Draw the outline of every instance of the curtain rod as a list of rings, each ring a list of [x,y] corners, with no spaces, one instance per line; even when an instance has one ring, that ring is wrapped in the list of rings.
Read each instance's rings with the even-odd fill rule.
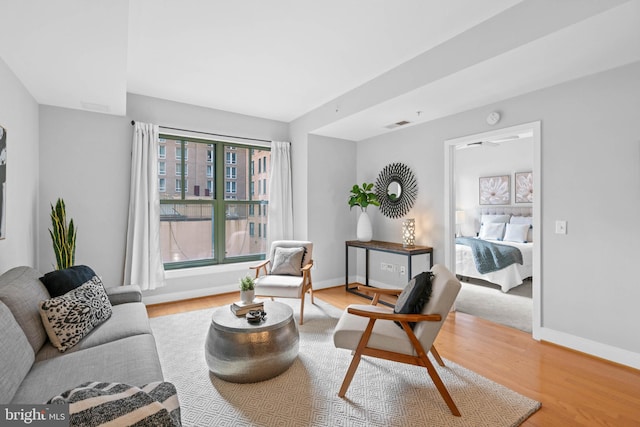
[[[254,138],[238,136],[231,135],[219,134],[207,132],[192,130],[176,128],[159,125],[160,128],[166,129],[186,132],[190,132],[202,134],[214,136],[225,137],[240,139],[263,142],[270,143],[273,141],[262,139]],[[135,120],[131,120],[131,125],[135,125]]]

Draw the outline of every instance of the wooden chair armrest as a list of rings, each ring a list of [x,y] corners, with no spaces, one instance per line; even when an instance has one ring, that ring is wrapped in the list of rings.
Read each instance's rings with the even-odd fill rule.
[[[266,266],[271,262],[269,260],[265,260],[260,264],[253,266],[248,267],[251,269],[255,269],[256,271],[256,276],[254,277],[258,278],[261,269],[264,269],[264,273],[267,274]]]
[[[392,295],[399,295],[402,291],[402,289],[393,289],[379,288],[369,287],[371,286],[358,285],[357,288],[358,290],[366,292],[370,292],[374,293]]]
[[[430,321],[440,321],[442,318],[440,314],[398,314],[391,312],[384,312],[376,310],[370,310],[351,307],[347,309],[348,313],[359,316],[366,317],[373,319],[411,322]]]
[[[312,259],[309,263],[304,266],[301,270],[303,272],[310,271],[313,265],[313,261]]]
[[[357,288],[359,291],[370,292],[374,294],[371,304],[375,306],[379,301],[381,295],[399,295],[402,291],[402,289],[393,289],[379,288],[375,288],[368,286],[358,285]]]

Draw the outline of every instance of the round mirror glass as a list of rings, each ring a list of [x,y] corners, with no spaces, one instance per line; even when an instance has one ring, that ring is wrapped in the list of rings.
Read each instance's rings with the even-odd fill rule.
[[[387,195],[391,201],[395,201],[399,199],[401,195],[402,189],[401,184],[397,181],[391,181],[388,186],[387,189]]]

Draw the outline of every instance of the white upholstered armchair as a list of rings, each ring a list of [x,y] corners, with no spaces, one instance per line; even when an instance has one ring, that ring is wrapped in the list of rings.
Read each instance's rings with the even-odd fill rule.
[[[336,326],[334,333],[334,343],[336,347],[351,350],[354,355],[339,392],[339,397],[344,397],[358,366],[362,356],[375,357],[425,367],[436,387],[454,416],[460,416],[460,412],[427,355],[430,350],[432,355],[439,365],[444,366],[444,362],[437,352],[433,344],[461,288],[461,284],[447,268],[441,265],[435,265],[432,269],[433,276],[431,280],[431,297],[418,314],[397,314],[390,308],[376,305],[380,294],[399,294],[401,290],[380,289],[365,287],[358,287],[376,294],[371,305],[351,305],[347,307]],[[415,327],[411,327],[409,322],[415,322]],[[400,322],[402,329],[395,322]]]
[[[313,249],[313,243],[308,241],[282,240],[272,242],[267,261],[250,268],[256,270],[255,291],[256,296],[291,298],[301,298],[300,313],[300,324],[303,325],[304,302],[307,291],[311,294],[311,303],[314,304],[311,274],[311,269],[313,265],[312,253]]]

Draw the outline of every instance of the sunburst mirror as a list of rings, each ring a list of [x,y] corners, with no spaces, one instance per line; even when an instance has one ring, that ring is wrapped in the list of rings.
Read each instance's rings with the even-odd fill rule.
[[[386,166],[380,173],[377,178],[375,189],[380,205],[379,210],[386,216],[392,218],[399,218],[405,215],[412,207],[417,196],[417,182],[413,173],[409,167],[401,163],[393,163]]]

